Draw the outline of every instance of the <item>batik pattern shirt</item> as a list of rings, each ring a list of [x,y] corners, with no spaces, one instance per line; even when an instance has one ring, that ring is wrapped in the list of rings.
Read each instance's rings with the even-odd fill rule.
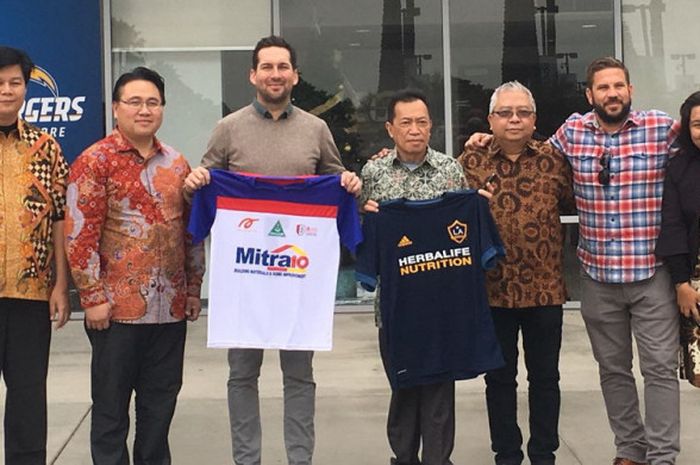
[[[423,200],[434,199],[446,192],[464,189],[468,186],[463,170],[454,158],[447,155],[428,148],[425,158],[418,166],[412,169],[403,164],[397,155],[396,150],[392,149],[387,156],[368,161],[361,173],[363,185],[360,200],[362,206],[369,200],[380,202],[399,199],[416,200]],[[381,327],[380,302],[381,286],[377,286],[374,305],[376,326]]]
[[[467,150],[458,158],[471,185],[483,185],[491,174],[495,173],[493,197],[489,204],[501,238],[506,250],[505,257],[486,276],[489,304],[496,307],[513,308],[537,307],[563,304],[567,297],[563,274],[563,229],[559,217],[560,213],[574,213],[574,204],[571,168],[563,155],[549,144],[530,140],[517,160],[512,161],[503,154],[497,142],[493,141],[486,147]]]
[[[184,181],[190,170],[185,158],[170,147],[157,141],[152,152],[145,158],[117,131],[90,147],[80,155],[71,168],[67,197],[68,205],[66,226],[67,252],[74,281],[79,291],[82,307],[87,308],[108,302],[112,305],[112,320],[135,321],[139,323],[165,323],[183,320],[187,296],[199,297],[204,267],[204,245],[193,246],[186,230],[188,211],[182,195]]]
[[[363,185],[361,196],[361,205],[365,204],[367,200],[373,200],[379,202],[403,198],[410,200],[423,200],[435,198],[448,191],[452,191],[466,188],[467,184],[462,169],[453,158],[429,148],[425,159],[413,170],[403,164],[397,156],[396,150],[391,150],[387,156],[369,161],[364,167],[361,174]]]
[[[57,142],[38,128],[20,120],[17,129],[6,135],[0,132],[0,297],[47,301],[53,284],[52,264],[54,255],[53,234],[54,222],[64,220],[65,196],[68,167]]]

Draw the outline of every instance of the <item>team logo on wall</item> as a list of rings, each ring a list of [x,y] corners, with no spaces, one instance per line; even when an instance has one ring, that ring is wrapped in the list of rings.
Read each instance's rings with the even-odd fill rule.
[[[456,220],[448,226],[447,225],[447,229],[450,239],[458,244],[460,244],[467,239],[467,224],[461,222]]]
[[[59,139],[66,136],[68,125],[80,121],[83,116],[84,111],[83,107],[86,101],[87,97],[83,95],[77,96],[69,96],[61,95],[58,83],[49,71],[39,66],[35,66],[31,73],[29,85],[27,91],[27,98],[20,111],[21,117],[29,123],[42,125],[42,130]]]

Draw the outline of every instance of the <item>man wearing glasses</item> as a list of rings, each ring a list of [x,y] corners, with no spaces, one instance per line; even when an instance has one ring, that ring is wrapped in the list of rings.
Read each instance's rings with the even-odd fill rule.
[[[505,367],[486,373],[486,396],[492,447],[498,464],[519,465],[523,459],[521,432],[517,422],[517,402],[518,334],[522,332],[524,355],[528,372],[529,387],[530,437],[527,450],[532,465],[554,464],[554,452],[558,447],[558,425],[560,404],[559,373],[558,367],[562,328],[562,305],[566,300],[566,291],[562,273],[563,249],[563,232],[559,215],[574,210],[571,168],[562,154],[550,145],[533,139],[536,117],[536,105],[531,92],[518,81],[502,84],[492,93],[488,120],[494,137],[486,146],[467,149],[458,159],[470,185],[485,185],[488,180],[494,189],[490,207],[507,254],[486,277],[486,286],[495,328],[505,361]]]
[[[581,280],[582,304],[581,311],[599,369],[601,386],[616,447],[615,465],[672,465],[680,449],[679,388],[676,372],[678,361],[679,320],[673,285],[668,271],[656,258],[654,250],[661,223],[661,206],[665,167],[679,128],[670,116],[658,111],[631,111],[632,87],[626,67],[617,59],[606,57],[595,60],[588,66],[586,96],[593,109],[584,115],[572,114],[548,141],[566,156],[572,166],[580,228],[580,236],[577,253],[582,265]],[[645,421],[641,417],[635,380],[632,371],[632,334],[637,342],[641,372],[644,378]],[[467,145],[476,142],[480,137],[474,137]]]
[[[186,320],[195,321],[200,313],[200,289],[204,268],[203,245],[193,246],[185,230],[187,213],[182,191],[189,167],[183,156],[156,138],[156,133],[162,123],[165,100],[163,79],[155,71],[141,67],[122,75],[115,84],[112,107],[117,126],[113,132],[84,151],[71,166],[67,198],[67,252],[72,273],[85,313],[85,326],[92,348],[91,383],[92,394],[91,447],[93,462],[100,465],[129,465],[126,441],[129,425],[129,405],[132,393],[136,393],[136,431],[133,452],[135,464],[171,464],[168,434],[182,380]]]

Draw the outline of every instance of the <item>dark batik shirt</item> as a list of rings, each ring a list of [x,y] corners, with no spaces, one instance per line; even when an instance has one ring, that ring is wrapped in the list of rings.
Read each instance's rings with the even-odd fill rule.
[[[547,143],[531,140],[526,146],[521,156],[515,161],[511,161],[502,152],[494,140],[486,147],[469,150],[460,155],[458,161],[464,168],[468,183],[473,186],[482,186],[491,174],[496,173],[495,190],[490,206],[496,224],[506,250],[505,259],[501,260],[496,268],[488,273],[486,280],[489,302],[492,307],[521,308],[563,304],[567,297],[563,274],[563,253],[564,231],[559,218],[560,213],[574,212],[571,168],[563,155]]]

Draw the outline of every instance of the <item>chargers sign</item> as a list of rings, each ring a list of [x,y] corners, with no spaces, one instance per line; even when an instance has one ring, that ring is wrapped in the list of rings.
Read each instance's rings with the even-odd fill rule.
[[[31,75],[24,104],[19,115],[26,121],[39,127],[56,138],[69,162],[87,147],[104,136],[103,83],[101,17],[100,2],[92,0],[64,0],[60,2],[47,2],[43,0],[24,0],[20,2],[10,2],[3,6],[3,26],[0,30],[0,44],[26,49],[36,66]]]
[[[27,99],[20,112],[23,118],[27,121],[34,124],[41,123],[67,123],[80,121],[84,112],[83,107],[88,97],[83,95],[72,97],[60,95],[57,83],[51,74],[40,66],[36,66],[31,75],[30,82],[47,88],[51,95],[43,97],[38,96]],[[64,138],[66,134],[66,126],[53,125],[46,128],[51,135],[57,138]]]

